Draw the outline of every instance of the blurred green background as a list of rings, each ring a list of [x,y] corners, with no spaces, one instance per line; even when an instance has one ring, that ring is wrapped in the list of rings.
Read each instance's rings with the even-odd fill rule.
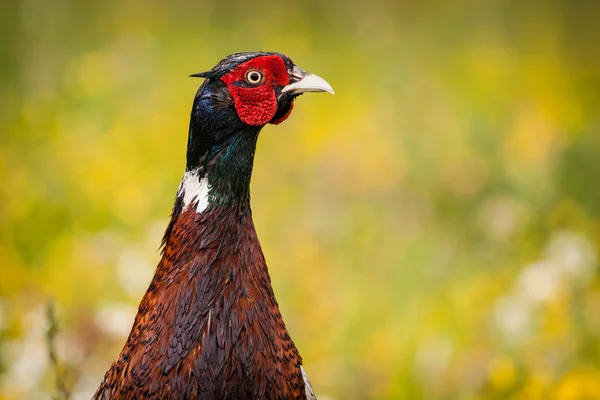
[[[328,79],[337,95],[307,95],[300,98],[290,119],[278,127],[266,126],[259,141],[252,185],[253,213],[282,312],[317,394],[324,399],[600,399],[600,115],[600,3],[593,1],[406,1],[378,0],[364,3],[348,1],[147,1],[3,0],[0,13],[0,399],[45,399],[57,393],[45,338],[45,303],[54,298],[61,321],[56,345],[75,399],[89,399],[122,346],[159,257],[157,251],[184,168],[189,110],[200,81],[186,76],[208,69],[232,52],[261,50],[285,52],[302,68]]]

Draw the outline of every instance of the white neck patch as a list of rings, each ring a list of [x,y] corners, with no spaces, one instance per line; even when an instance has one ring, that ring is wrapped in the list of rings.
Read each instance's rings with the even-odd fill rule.
[[[316,400],[316,397],[307,375],[302,365],[300,367],[305,386],[305,396],[307,400]]]
[[[187,206],[197,200],[196,211],[199,214],[206,210],[209,204],[208,197],[210,188],[207,176],[200,178],[198,169],[190,171],[186,171],[179,187],[177,197],[183,197],[183,210],[187,209]]]

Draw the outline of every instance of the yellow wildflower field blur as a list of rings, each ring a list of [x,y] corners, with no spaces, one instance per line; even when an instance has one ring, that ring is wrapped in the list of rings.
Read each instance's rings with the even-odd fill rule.
[[[0,400],[41,399],[59,395],[54,375],[62,374],[73,399],[89,399],[126,339],[138,305],[159,258],[158,247],[184,170],[189,110],[200,80],[187,76],[209,69],[230,52],[265,50],[283,52],[303,68],[325,78],[335,88],[336,96],[300,96],[291,117],[282,125],[265,127],[259,140],[251,189],[253,214],[282,313],[318,397],[330,399],[600,399],[600,50],[599,5],[591,1],[373,1],[244,2],[231,0],[150,2],[7,0],[0,7]],[[56,306],[59,328],[55,341],[60,366],[49,361],[46,306],[50,300]]]

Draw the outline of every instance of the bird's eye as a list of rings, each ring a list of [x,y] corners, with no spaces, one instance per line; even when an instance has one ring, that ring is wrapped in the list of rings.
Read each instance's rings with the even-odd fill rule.
[[[245,79],[248,83],[252,84],[256,84],[260,83],[263,79],[263,77],[262,73],[256,70],[250,70],[245,74]]]

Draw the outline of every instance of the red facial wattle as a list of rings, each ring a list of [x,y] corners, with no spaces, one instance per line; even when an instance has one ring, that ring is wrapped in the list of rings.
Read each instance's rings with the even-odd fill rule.
[[[258,126],[271,122],[277,111],[278,107],[277,98],[275,92],[275,87],[284,87],[290,83],[290,77],[285,63],[281,57],[277,55],[269,55],[255,58],[241,64],[220,79],[227,84],[230,93],[234,101],[234,106],[241,121],[249,125]],[[251,70],[256,70],[262,73],[263,77],[263,81],[256,86],[246,87],[239,85],[245,81],[246,73]],[[280,118],[274,123],[280,123],[289,115],[289,111],[284,118]]]

